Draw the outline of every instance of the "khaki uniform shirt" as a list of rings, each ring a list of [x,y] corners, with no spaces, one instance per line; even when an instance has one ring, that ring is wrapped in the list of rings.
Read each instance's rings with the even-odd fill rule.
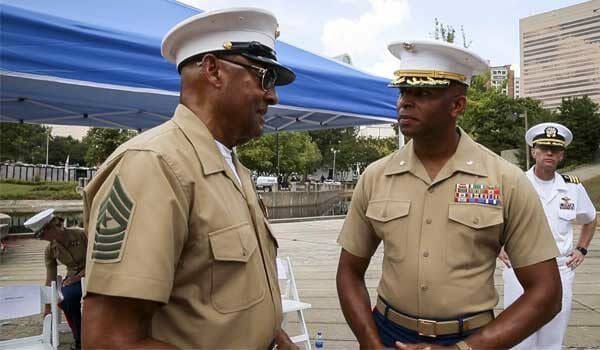
[[[220,153],[213,137],[200,119],[183,105],[179,105],[171,120],[134,138],[117,149],[107,160],[84,191],[85,219],[90,238],[86,276],[86,292],[156,301],[165,304],[152,316],[151,337],[183,348],[204,349],[266,349],[282,323],[282,308],[276,268],[277,243],[260,208],[249,170],[233,159],[243,185],[240,185]]]
[[[64,264],[67,268],[67,274],[65,278],[75,275],[85,268],[86,260],[87,238],[84,229],[74,227],[70,228],[65,228],[65,242],[61,243],[52,240],[47,246],[45,250],[45,262],[47,274],[53,278],[57,275],[57,267],[58,263]]]
[[[355,256],[370,258],[382,240],[384,244],[383,272],[378,289],[379,295],[401,312],[418,317],[436,319],[448,319],[471,313],[493,309],[498,300],[493,278],[496,258],[503,244],[512,263],[517,268],[554,258],[558,253],[538,197],[522,171],[472,140],[463,130],[461,136],[457,150],[432,181],[421,162],[414,152],[412,141],[400,150],[370,165],[363,174],[354,191],[350,209],[338,240],[344,249]],[[457,185],[482,184],[498,190],[499,204],[486,204],[456,202]]]

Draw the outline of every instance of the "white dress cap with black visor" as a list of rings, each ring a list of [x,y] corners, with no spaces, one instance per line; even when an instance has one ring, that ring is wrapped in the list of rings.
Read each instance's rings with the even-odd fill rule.
[[[538,124],[532,127],[527,131],[525,136],[527,144],[532,147],[539,146],[566,148],[571,142],[573,138],[572,132],[562,124],[550,122]]]
[[[274,85],[285,85],[295,81],[295,75],[292,70],[280,64],[277,60],[275,49],[275,41],[279,34],[277,19],[269,12],[261,9],[247,8],[234,8],[205,12],[188,18],[177,24],[164,36],[161,47],[162,55],[170,62],[175,63],[180,71],[182,66],[191,60],[199,60],[203,54],[211,53],[217,55],[223,55],[238,54],[252,61],[260,63],[266,68],[272,69],[276,75]]]
[[[435,88],[443,88],[448,86],[454,81],[470,86],[473,76],[485,74],[489,69],[487,61],[471,51],[446,42],[427,40],[416,40],[412,41],[401,41],[388,44],[389,51],[400,60],[400,68],[394,72],[394,79],[389,83],[388,87]]]
[[[33,231],[35,238],[40,238],[42,232],[46,225],[51,222],[54,217],[54,213],[55,209],[46,209],[25,221],[24,226]]]

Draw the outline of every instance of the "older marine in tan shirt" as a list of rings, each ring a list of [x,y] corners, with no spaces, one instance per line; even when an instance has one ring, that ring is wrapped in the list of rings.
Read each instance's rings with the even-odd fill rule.
[[[279,64],[273,51],[277,30],[277,21],[271,13],[253,9],[229,9],[199,14],[176,25],[163,39],[162,54],[170,61],[176,63],[181,76],[180,102],[171,120],[134,138],[120,147],[106,160],[84,192],[86,219],[89,241],[84,318],[85,348],[191,349],[296,349],[295,345],[281,328],[282,306],[276,267],[277,243],[261,210],[249,170],[237,161],[233,148],[261,135],[267,108],[278,101],[274,86],[291,83],[295,77],[294,73]]]
[[[275,262],[277,243],[260,208],[249,171],[235,159],[235,163],[242,185],[238,182],[221,155],[214,140],[206,128],[189,109],[179,104],[172,120],[125,144],[110,157],[84,192],[90,238],[86,291],[91,293],[151,300],[164,304],[155,314],[152,320],[151,337],[185,348],[251,348],[264,349],[271,343],[281,322],[281,303]],[[232,329],[244,330],[245,337],[228,336]]]

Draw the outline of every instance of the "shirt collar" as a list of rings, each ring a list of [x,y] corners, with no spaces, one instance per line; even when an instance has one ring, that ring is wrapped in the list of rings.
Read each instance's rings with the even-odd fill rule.
[[[225,171],[225,167],[224,160],[215,139],[200,118],[199,118],[190,110],[186,106],[179,104],[176,109],[172,120],[179,128],[191,143],[201,163],[204,174],[208,175],[220,172]]]
[[[488,172],[483,162],[481,154],[481,146],[471,139],[462,128],[457,128],[461,136],[456,151],[448,161],[444,167],[452,173],[457,172],[462,172],[480,176],[488,176]],[[425,170],[420,160],[414,152],[414,147],[411,139],[404,147],[393,154],[386,167],[384,174],[389,175],[399,174],[405,172],[410,172],[418,176],[420,172]]]

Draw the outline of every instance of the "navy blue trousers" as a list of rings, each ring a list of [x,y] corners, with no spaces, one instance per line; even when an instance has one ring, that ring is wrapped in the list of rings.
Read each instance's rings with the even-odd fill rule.
[[[396,341],[410,344],[421,343],[426,343],[440,345],[453,345],[460,341],[465,339],[477,330],[466,331],[461,334],[442,335],[435,337],[420,336],[417,332],[403,327],[387,319],[375,308],[373,311],[373,316],[382,343],[387,347],[394,347]]]
[[[81,341],[81,302],[82,293],[80,280],[62,288],[63,298],[64,298],[60,306],[64,312],[74,337],[76,345],[80,347]]]

